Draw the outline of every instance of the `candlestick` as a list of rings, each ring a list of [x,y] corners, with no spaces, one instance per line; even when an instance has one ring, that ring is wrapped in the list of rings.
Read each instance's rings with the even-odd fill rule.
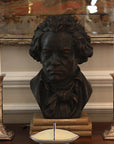
[[[111,129],[109,130],[105,130],[104,135],[103,133],[104,139],[107,139],[114,140],[114,73],[111,74],[111,75],[113,79],[113,117],[111,125]]]
[[[3,75],[0,75],[0,140],[11,140],[13,137],[14,133],[11,131],[6,130],[6,129],[3,124],[3,79],[5,76],[5,74],[1,74]]]

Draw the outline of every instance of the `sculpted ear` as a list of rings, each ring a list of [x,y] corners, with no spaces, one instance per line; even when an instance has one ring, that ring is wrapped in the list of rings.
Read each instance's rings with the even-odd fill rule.
[[[32,40],[30,47],[29,53],[35,60],[40,61],[41,55],[41,38],[43,34],[44,33],[35,32],[35,33]]]
[[[77,67],[77,63],[78,65],[80,60],[79,57],[75,57],[75,64]]]
[[[29,53],[35,60],[40,61],[40,55],[41,51],[39,47],[39,44],[37,42],[35,43],[32,42],[30,48]]]
[[[74,48],[73,52],[74,54],[75,64],[77,65],[78,64],[80,60],[78,50]]]

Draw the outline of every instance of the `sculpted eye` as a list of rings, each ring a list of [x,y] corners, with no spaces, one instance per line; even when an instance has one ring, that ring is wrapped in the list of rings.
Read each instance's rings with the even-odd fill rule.
[[[69,56],[71,53],[71,51],[69,50],[64,50],[63,53],[64,56]]]
[[[65,50],[64,53],[66,54],[70,54],[70,51],[69,50]]]
[[[51,52],[47,50],[42,50],[42,56],[44,56],[46,58],[50,57]]]

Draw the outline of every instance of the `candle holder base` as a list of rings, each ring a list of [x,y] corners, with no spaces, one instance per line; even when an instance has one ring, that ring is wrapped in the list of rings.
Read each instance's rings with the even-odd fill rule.
[[[11,139],[15,136],[14,135],[13,131],[10,131],[6,130],[6,129],[2,123],[0,125],[0,140],[13,140]]]
[[[105,130],[104,134],[103,135],[104,139],[109,140],[114,140],[114,125],[110,127],[112,128],[109,130]]]

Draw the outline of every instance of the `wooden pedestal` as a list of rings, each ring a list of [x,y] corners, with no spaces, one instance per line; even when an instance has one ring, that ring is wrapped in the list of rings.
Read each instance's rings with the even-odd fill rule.
[[[55,121],[56,125],[56,128],[61,129],[63,129],[68,130],[79,135],[80,136],[91,136],[92,134],[92,124],[89,119],[87,113],[83,112],[82,113],[82,114],[80,118],[66,119],[52,119],[38,118],[38,114],[36,113],[34,116],[32,121],[30,125],[30,135],[41,131],[44,130],[48,129],[53,128],[53,124]]]

